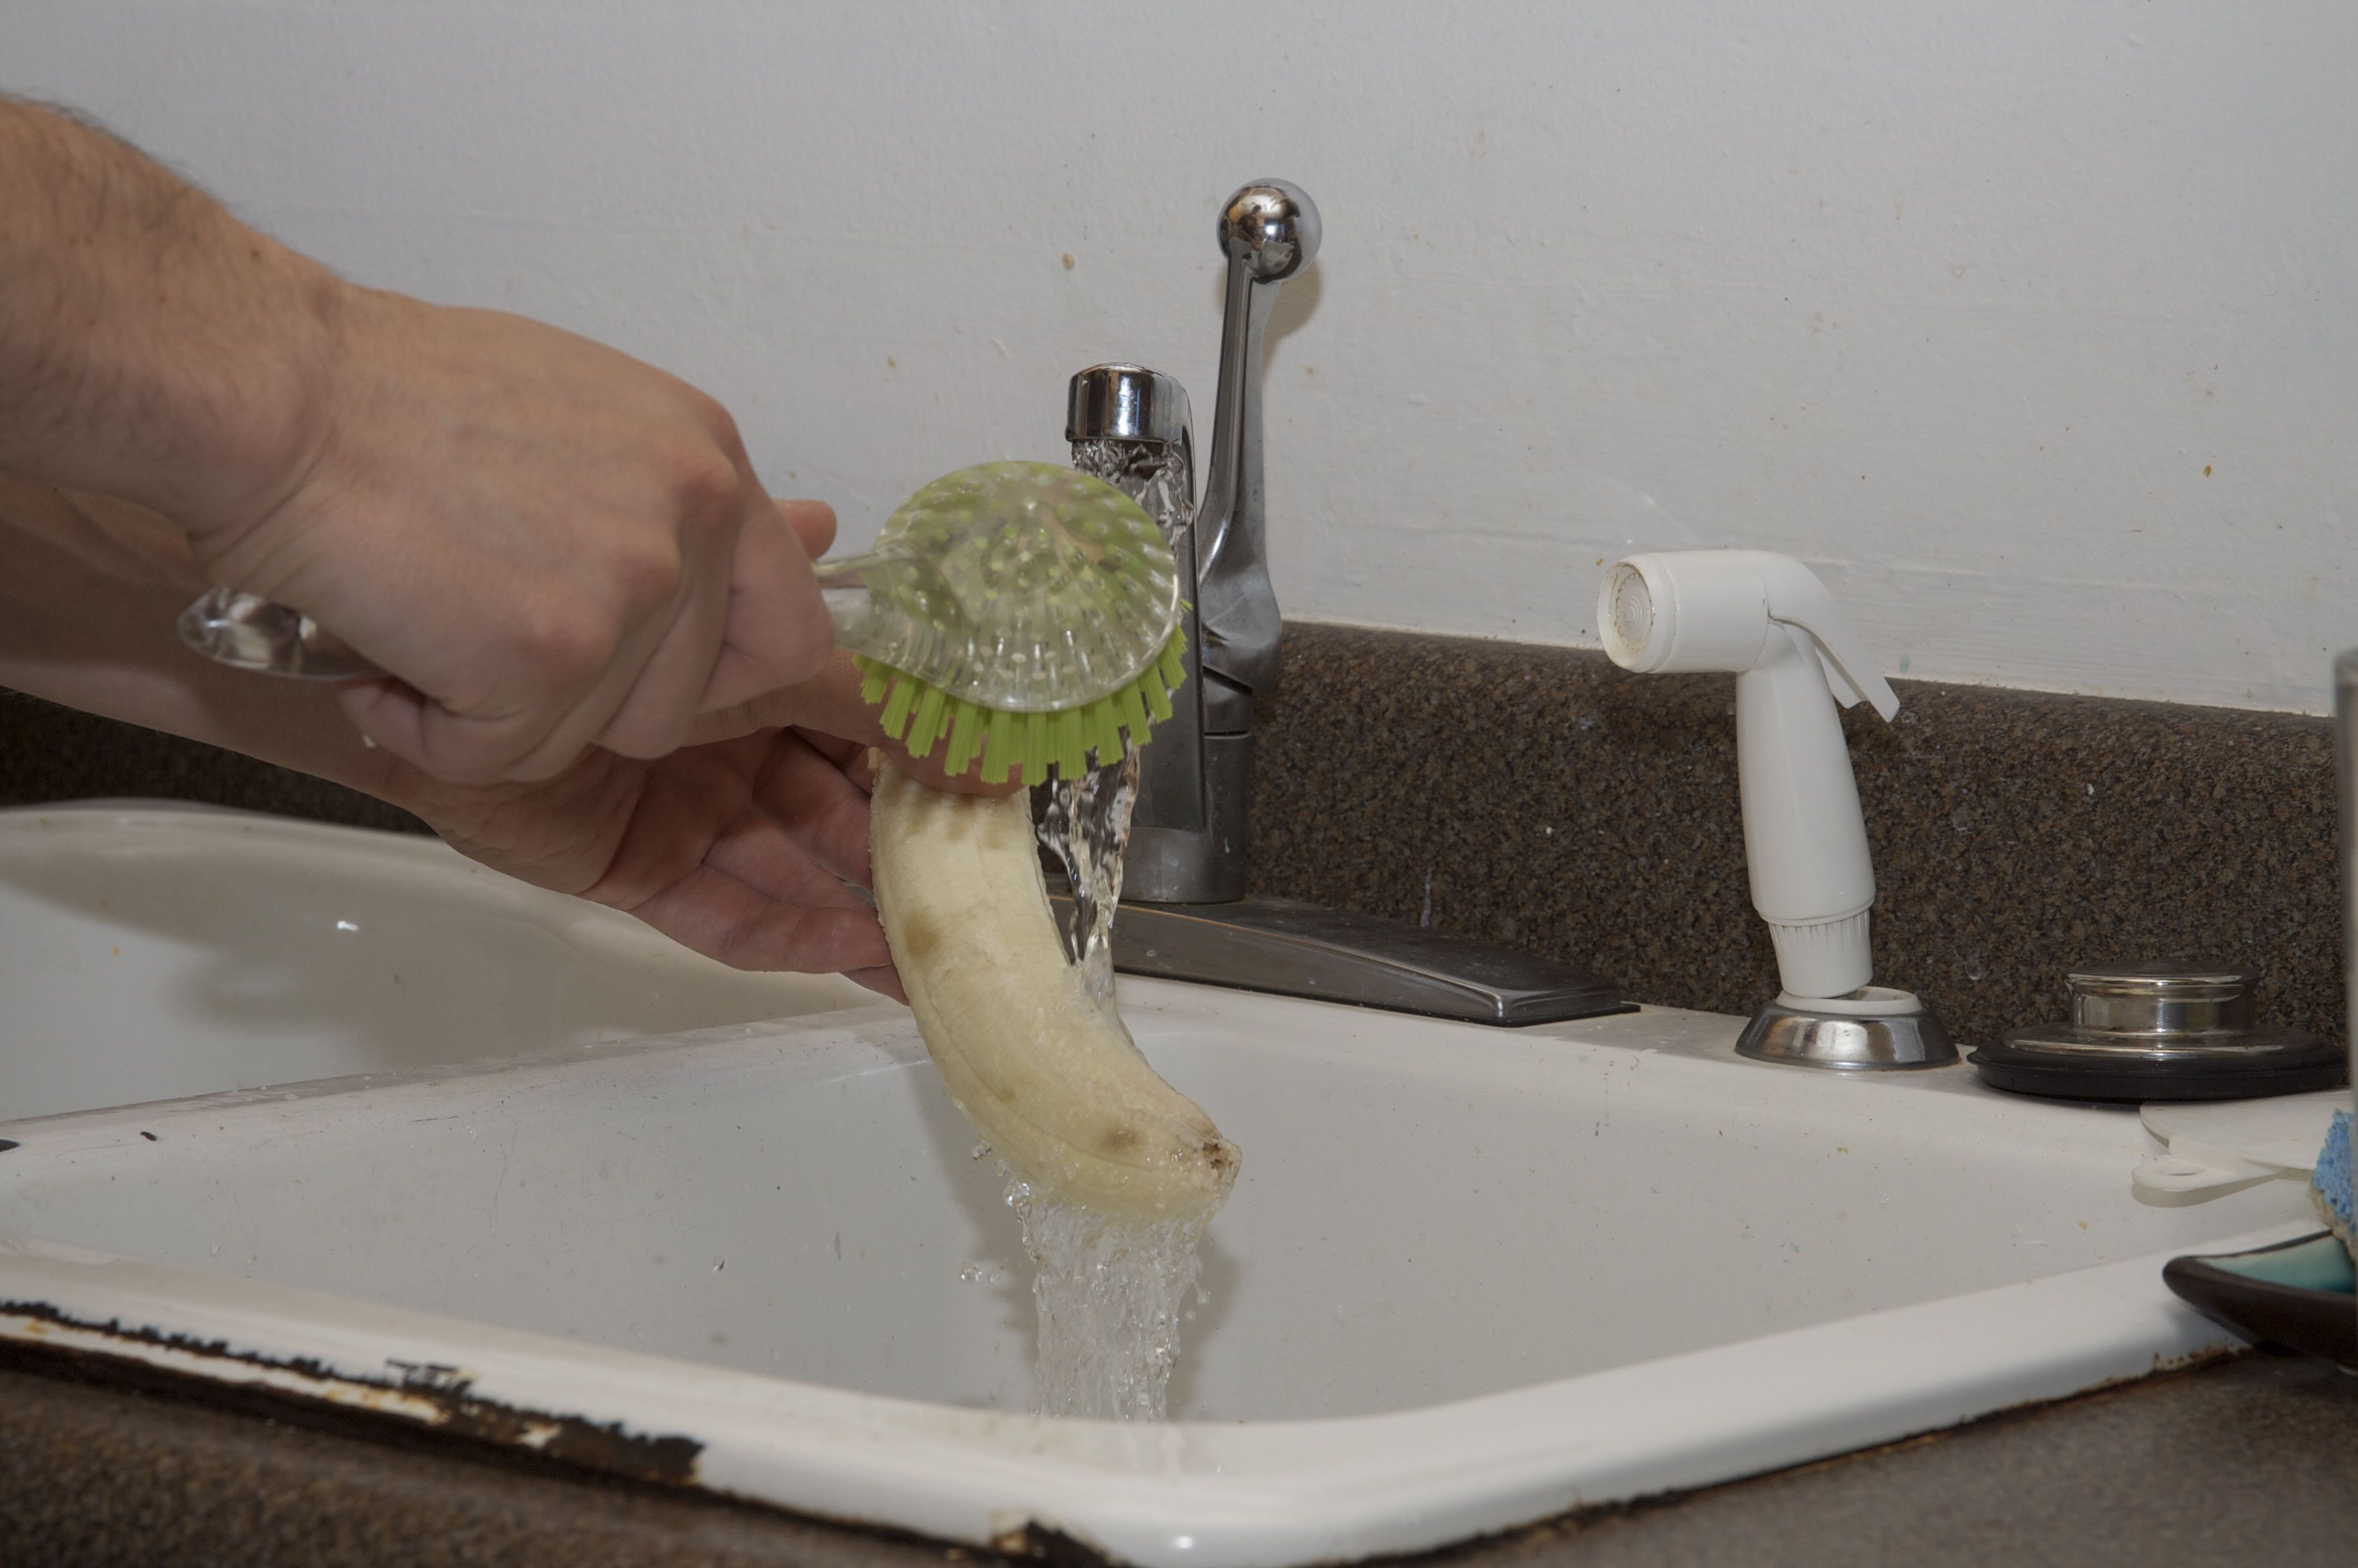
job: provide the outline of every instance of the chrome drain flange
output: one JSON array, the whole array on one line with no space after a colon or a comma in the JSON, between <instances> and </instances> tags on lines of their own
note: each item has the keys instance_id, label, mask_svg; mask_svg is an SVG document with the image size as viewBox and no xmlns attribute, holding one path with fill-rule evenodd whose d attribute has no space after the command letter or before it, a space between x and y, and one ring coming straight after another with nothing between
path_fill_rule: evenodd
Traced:
<instances>
[{"instance_id":1,"label":"chrome drain flange","mask_svg":"<svg viewBox=\"0 0 2358 1568\"><path fill-rule=\"evenodd\" d=\"M2012 1029L1998 1044L1980 1047L1968 1058L1985 1081L2012 1092L2057 1098L2109 1100L2231 1099L2329 1089L2342 1081L2348 1066L2341 1047L2306 1032L2260 1024L2255 1019L2255 970L2233 966L2149 962L2085 964L2067 973L2071 1022Z\"/></svg>"}]
</instances>

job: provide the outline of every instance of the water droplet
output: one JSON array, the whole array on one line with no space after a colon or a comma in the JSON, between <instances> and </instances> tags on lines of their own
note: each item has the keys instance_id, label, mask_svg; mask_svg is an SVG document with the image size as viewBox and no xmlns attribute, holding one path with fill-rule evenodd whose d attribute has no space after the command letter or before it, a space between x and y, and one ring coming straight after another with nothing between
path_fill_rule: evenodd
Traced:
<instances>
[{"instance_id":1,"label":"water droplet","mask_svg":"<svg viewBox=\"0 0 2358 1568\"><path fill-rule=\"evenodd\" d=\"M970 1152L970 1159L979 1161L991 1152L990 1145L986 1141L978 1143Z\"/></svg>"}]
</instances>

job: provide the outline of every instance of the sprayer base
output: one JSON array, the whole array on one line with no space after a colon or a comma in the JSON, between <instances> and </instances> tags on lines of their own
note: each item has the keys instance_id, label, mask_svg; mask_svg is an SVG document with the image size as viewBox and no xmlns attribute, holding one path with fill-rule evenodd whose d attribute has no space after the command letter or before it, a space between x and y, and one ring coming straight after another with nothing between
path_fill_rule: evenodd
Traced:
<instances>
[{"instance_id":1,"label":"sprayer base","mask_svg":"<svg viewBox=\"0 0 2358 1568\"><path fill-rule=\"evenodd\" d=\"M1736 1054L1754 1060L1844 1071L1910 1070L1957 1065L1960 1056L1940 1019L1909 992L1869 985L1846 997L1815 1001L1784 995L1758 1011L1737 1040Z\"/></svg>"}]
</instances>

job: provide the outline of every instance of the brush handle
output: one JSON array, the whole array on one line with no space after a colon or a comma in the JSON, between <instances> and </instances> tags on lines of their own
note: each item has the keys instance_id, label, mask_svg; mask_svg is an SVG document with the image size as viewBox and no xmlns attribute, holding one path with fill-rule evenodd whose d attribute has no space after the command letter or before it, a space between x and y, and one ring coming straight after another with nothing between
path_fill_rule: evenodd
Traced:
<instances>
[{"instance_id":1,"label":"brush handle","mask_svg":"<svg viewBox=\"0 0 2358 1568\"><path fill-rule=\"evenodd\" d=\"M177 620L179 639L193 651L232 668L297 679L336 681L379 677L388 673L300 611L253 594L216 586L189 605Z\"/></svg>"},{"instance_id":2,"label":"brush handle","mask_svg":"<svg viewBox=\"0 0 2358 1568\"><path fill-rule=\"evenodd\" d=\"M243 671L301 680L339 681L383 677L387 672L300 611L251 593L216 586L189 605L178 619L177 631L186 647L217 663ZM869 589L857 574L875 559L865 555L817 565L822 596L840 643L855 651L883 656L876 648L897 643L877 623Z\"/></svg>"},{"instance_id":3,"label":"brush handle","mask_svg":"<svg viewBox=\"0 0 2358 1568\"><path fill-rule=\"evenodd\" d=\"M1182 595L1175 560L1161 530L1132 499L1102 480L1048 463L998 462L964 469L927 484L893 514L869 553L816 564L816 579L838 643L979 708L1022 713L1057 713L1108 699L1157 665L1179 618ZM178 631L194 651L233 668L297 678L345 681L390 674L296 609L222 587L210 591L181 614Z\"/></svg>"}]
</instances>

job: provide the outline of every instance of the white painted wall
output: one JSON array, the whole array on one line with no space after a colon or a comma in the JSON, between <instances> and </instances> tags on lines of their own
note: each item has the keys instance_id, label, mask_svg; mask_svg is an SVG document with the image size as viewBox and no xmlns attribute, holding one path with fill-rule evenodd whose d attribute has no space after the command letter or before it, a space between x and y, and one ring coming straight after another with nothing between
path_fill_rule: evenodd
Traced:
<instances>
[{"instance_id":1,"label":"white painted wall","mask_svg":"<svg viewBox=\"0 0 2358 1568\"><path fill-rule=\"evenodd\" d=\"M1271 531L1280 596L1293 616L1590 645L1597 560L1631 545L1742 543L1817 562L1897 674L2266 708L2320 709L2328 651L2358 639L2358 8L2334 3L1716 5L1312 3L598 4L563 0L0 0L0 87L75 102L222 193L252 220L368 283L533 313L609 340L700 383L731 405L773 488L834 500L860 538L915 483L985 457L1060 457L1063 379L1086 362L1130 356L1179 374L1207 409L1217 331L1214 209L1245 178L1282 173L1319 200L1327 240L1314 280L1292 286L1270 358Z\"/></svg>"}]
</instances>

